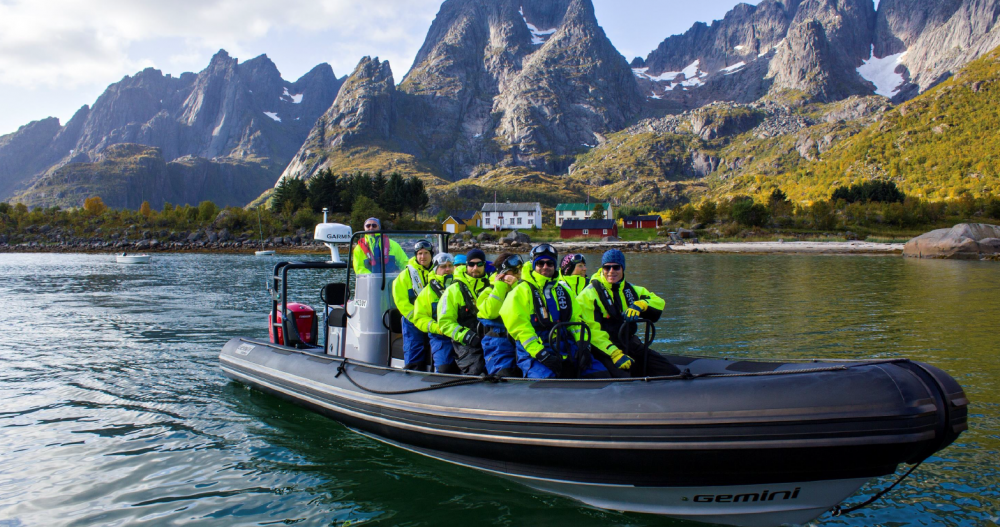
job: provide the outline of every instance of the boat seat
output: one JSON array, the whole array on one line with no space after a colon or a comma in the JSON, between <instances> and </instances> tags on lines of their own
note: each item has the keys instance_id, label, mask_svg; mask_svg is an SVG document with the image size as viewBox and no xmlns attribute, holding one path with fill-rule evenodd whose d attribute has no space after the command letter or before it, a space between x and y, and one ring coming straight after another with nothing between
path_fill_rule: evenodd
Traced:
<instances>
[{"instance_id":1,"label":"boat seat","mask_svg":"<svg viewBox=\"0 0 1000 527\"><path fill-rule=\"evenodd\" d=\"M346 304L347 300L347 285L344 283L329 283L321 289L321 299L328 305L337 305L342 306Z\"/></svg>"},{"instance_id":2,"label":"boat seat","mask_svg":"<svg viewBox=\"0 0 1000 527\"><path fill-rule=\"evenodd\" d=\"M333 327L346 328L347 324L347 312L345 307L340 305L327 305L327 323L329 327Z\"/></svg>"},{"instance_id":3,"label":"boat seat","mask_svg":"<svg viewBox=\"0 0 1000 527\"><path fill-rule=\"evenodd\" d=\"M402 316L398 309L392 308L386 312L384 319L385 324L387 328L389 337L388 344L389 365L391 366L393 359L403 360L404 356L402 329Z\"/></svg>"}]
</instances>

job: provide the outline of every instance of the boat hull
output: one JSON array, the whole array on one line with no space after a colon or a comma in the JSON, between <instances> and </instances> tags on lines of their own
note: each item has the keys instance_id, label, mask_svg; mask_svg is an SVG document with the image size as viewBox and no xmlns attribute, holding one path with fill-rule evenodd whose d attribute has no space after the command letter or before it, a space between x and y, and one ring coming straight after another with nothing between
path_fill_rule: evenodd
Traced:
<instances>
[{"instance_id":1,"label":"boat hull","mask_svg":"<svg viewBox=\"0 0 1000 527\"><path fill-rule=\"evenodd\" d=\"M122 256L118 255L120 256L116 256L116 262L120 264L148 264L151 260L151 256L147 255L126 256Z\"/></svg>"},{"instance_id":2,"label":"boat hull","mask_svg":"<svg viewBox=\"0 0 1000 527\"><path fill-rule=\"evenodd\" d=\"M919 363L877 363L863 366L813 365L778 365L770 375L745 372L746 363L701 359L685 365L689 370L735 376L641 382L525 380L463 385L399 395L372 393L428 388L460 377L402 371L345 362L340 358L236 338L226 345L220 357L224 373L233 379L322 413L363 434L431 457L501 475L545 491L568 496L597 507L659 514L736 525L771 525L806 522L843 500L869 479L892 473L900 462L916 462L951 442L965 428L965 399L960 387L943 372Z\"/></svg>"}]
</instances>

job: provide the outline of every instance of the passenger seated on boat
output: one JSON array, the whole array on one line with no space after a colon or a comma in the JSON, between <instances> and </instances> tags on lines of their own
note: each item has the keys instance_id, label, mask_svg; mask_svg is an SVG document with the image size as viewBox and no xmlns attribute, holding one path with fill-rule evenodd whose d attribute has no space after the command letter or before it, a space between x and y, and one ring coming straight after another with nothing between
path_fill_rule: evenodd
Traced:
<instances>
[{"instance_id":1,"label":"passenger seated on boat","mask_svg":"<svg viewBox=\"0 0 1000 527\"><path fill-rule=\"evenodd\" d=\"M446 288L453 283L454 259L452 255L447 253L439 253L433 257L433 266L434 272L428 275L428 283L417 297L414 306L414 324L429 335L431 354L435 371L439 373L461 373L455 361L451 338L445 335L441 329L437 319L438 303ZM427 358L424 354L413 356L412 365L423 364Z\"/></svg>"},{"instance_id":2,"label":"passenger seated on boat","mask_svg":"<svg viewBox=\"0 0 1000 527\"><path fill-rule=\"evenodd\" d=\"M521 280L507 296L500 310L501 319L515 341L517 353L517 363L527 378L607 378L609 374L601 363L591 360L589 345L583 338L579 326L569 326L557 331L554 346L549 340L550 331L560 322L581 322L580 309L568 287L558 281L556 269L557 253L550 244L542 244L533 248L530 253L532 269L522 273Z\"/></svg>"},{"instance_id":3,"label":"passenger seated on boat","mask_svg":"<svg viewBox=\"0 0 1000 527\"><path fill-rule=\"evenodd\" d=\"M588 282L586 275L587 270L586 261L584 255L577 253L571 253L564 256L561 262L559 279L567 285L573 293L574 296L578 296L586 286Z\"/></svg>"},{"instance_id":4,"label":"passenger seated on boat","mask_svg":"<svg viewBox=\"0 0 1000 527\"><path fill-rule=\"evenodd\" d=\"M516 284L520 278L523 261L519 255L504 252L500 254L495 261L498 267L491 280L491 285L482 291L477 299L478 320L486 330L482 340L482 345L487 373L504 377L522 377L523 375L517 364L517 350L500 317L500 309L505 299Z\"/></svg>"},{"instance_id":5,"label":"passenger seated on boat","mask_svg":"<svg viewBox=\"0 0 1000 527\"><path fill-rule=\"evenodd\" d=\"M420 240L414 244L414 257L410 259L405 268L392 283L391 290L396 309L400 312L403 343L404 369L418 369L423 361L414 361L414 357L425 358L425 351L428 346L428 335L414 325L415 316L414 303L417 297L427 284L428 275L431 271L433 245L428 240Z\"/></svg>"},{"instance_id":6,"label":"passenger seated on boat","mask_svg":"<svg viewBox=\"0 0 1000 527\"><path fill-rule=\"evenodd\" d=\"M478 332L478 311L476 299L489 285L489 279L485 273L486 255L481 249L472 249L466 255L466 272L460 276L456 275L456 279L443 293L437 305L439 326L442 332L453 340L453 347L457 365L463 374L480 375L486 371L483 350Z\"/></svg>"},{"instance_id":7,"label":"passenger seated on boat","mask_svg":"<svg viewBox=\"0 0 1000 527\"><path fill-rule=\"evenodd\" d=\"M355 274L381 273L384 265L386 273L395 273L406 267L407 257L401 246L395 241L390 239L384 234L376 235L363 235L353 249L352 260ZM381 229L381 224L379 219L373 217L366 220L364 226L365 231L376 231Z\"/></svg>"},{"instance_id":8,"label":"passenger seated on boat","mask_svg":"<svg viewBox=\"0 0 1000 527\"><path fill-rule=\"evenodd\" d=\"M595 359L603 363L614 377L644 376L661 376L678 374L680 370L657 352L647 349L636 335L637 325L633 322L641 318L653 323L660 319L665 303L663 299L645 288L630 283L624 280L626 264L624 255L619 249L611 249L602 254L602 268L592 276L591 282L577 298L582 310L582 316L590 328ZM623 324L629 324L624 333L628 338L624 343L618 338Z\"/></svg>"}]
</instances>

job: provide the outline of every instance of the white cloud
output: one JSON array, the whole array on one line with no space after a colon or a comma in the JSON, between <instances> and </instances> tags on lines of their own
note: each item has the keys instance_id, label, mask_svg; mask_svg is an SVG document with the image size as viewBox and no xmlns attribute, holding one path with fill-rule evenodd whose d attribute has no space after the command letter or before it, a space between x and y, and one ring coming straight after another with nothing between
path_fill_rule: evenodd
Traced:
<instances>
[{"instance_id":1,"label":"white cloud","mask_svg":"<svg viewBox=\"0 0 1000 527\"><path fill-rule=\"evenodd\" d=\"M312 65L329 61L340 76L351 71L362 55L376 55L391 61L398 81L409 67L439 6L439 0L286 0L279 2L268 0L108 0L87 3L77 0L8 0L0 3L0 84L24 86L75 86L97 83L107 84L150 65L176 73L203 68L214 51L223 48L242 61L267 51L287 77L303 74ZM298 50L281 49L289 39L297 41ZM169 42L168 50L148 44L158 41ZM292 65L281 64L283 54ZM272 40L279 34L286 38Z\"/></svg>"}]
</instances>

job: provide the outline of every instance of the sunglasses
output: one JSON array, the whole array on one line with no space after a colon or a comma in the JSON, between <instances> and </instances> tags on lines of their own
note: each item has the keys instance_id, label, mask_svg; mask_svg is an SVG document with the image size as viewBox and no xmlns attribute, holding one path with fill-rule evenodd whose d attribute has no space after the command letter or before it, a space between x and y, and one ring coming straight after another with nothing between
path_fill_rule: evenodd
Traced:
<instances>
[{"instance_id":1,"label":"sunglasses","mask_svg":"<svg viewBox=\"0 0 1000 527\"><path fill-rule=\"evenodd\" d=\"M364 226L367 230L368 228L377 229L379 226L377 224L365 224Z\"/></svg>"},{"instance_id":2,"label":"sunglasses","mask_svg":"<svg viewBox=\"0 0 1000 527\"><path fill-rule=\"evenodd\" d=\"M482 266L485 266L485 263L481 261L469 261L465 265L469 268L474 268Z\"/></svg>"},{"instance_id":3,"label":"sunglasses","mask_svg":"<svg viewBox=\"0 0 1000 527\"><path fill-rule=\"evenodd\" d=\"M554 267L555 263L550 260L545 259L547 260L539 260L536 264L535 262L535 266L540 268L545 267Z\"/></svg>"},{"instance_id":4,"label":"sunglasses","mask_svg":"<svg viewBox=\"0 0 1000 527\"><path fill-rule=\"evenodd\" d=\"M606 271L617 271L621 270L621 265L615 264L607 264L609 265L604 265L603 268Z\"/></svg>"}]
</instances>

